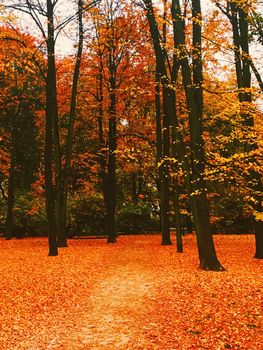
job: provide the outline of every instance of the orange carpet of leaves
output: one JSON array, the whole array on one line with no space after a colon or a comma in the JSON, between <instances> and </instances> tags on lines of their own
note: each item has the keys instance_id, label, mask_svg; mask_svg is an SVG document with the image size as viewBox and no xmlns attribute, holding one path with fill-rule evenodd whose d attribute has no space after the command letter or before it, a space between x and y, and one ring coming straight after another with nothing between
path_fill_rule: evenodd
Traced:
<instances>
[{"instance_id":1,"label":"orange carpet of leaves","mask_svg":"<svg viewBox=\"0 0 263 350\"><path fill-rule=\"evenodd\" d=\"M263 350L262 312L263 262L253 259L254 245L253 236L215 236L219 260L227 268L227 272L207 272L199 270L194 236L184 237L185 254L176 254L174 246L160 246L160 236L146 235L138 236L120 237L116 245L107 245L104 240L70 240L68 249L61 249L59 257L47 257L47 239L32 239L5 241L0 239L0 304L0 350L47 350L58 349L62 350L95 349L107 350L128 349L144 350L151 349L207 349L211 350L228 349Z\"/></svg>"}]
</instances>

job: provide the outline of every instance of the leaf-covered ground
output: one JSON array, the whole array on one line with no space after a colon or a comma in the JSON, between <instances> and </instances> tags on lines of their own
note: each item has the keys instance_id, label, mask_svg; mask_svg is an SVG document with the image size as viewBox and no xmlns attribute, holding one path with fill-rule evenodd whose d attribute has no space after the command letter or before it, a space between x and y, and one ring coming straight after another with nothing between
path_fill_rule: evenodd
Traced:
<instances>
[{"instance_id":1,"label":"leaf-covered ground","mask_svg":"<svg viewBox=\"0 0 263 350\"><path fill-rule=\"evenodd\" d=\"M5 241L0 239L0 348L7 350L59 350L98 349L104 350L131 349L139 350L162 349L166 350L207 349L211 350L228 349L263 350L263 343L262 293L263 289L263 262L253 259L254 247L254 236L215 236L219 260L227 268L227 272L206 272L199 270L194 236L188 236L184 238L185 254L176 254L174 246L161 246L159 235L138 236L120 237L117 245L107 245L104 240L71 240L69 248L60 250L59 257L47 257L47 239L32 239Z\"/></svg>"}]
</instances>

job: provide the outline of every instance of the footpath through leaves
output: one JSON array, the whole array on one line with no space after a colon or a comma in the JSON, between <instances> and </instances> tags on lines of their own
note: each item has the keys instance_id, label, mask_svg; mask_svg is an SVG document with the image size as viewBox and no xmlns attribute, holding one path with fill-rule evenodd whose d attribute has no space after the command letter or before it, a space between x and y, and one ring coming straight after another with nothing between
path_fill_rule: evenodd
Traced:
<instances>
[{"instance_id":1,"label":"footpath through leaves","mask_svg":"<svg viewBox=\"0 0 263 350\"><path fill-rule=\"evenodd\" d=\"M254 241L252 236L215 236L219 257L228 272L219 273L202 271L197 268L198 260L196 254L194 237L188 235L185 239L185 254L176 254L174 246L160 246L160 236L138 236L120 237L117 245L108 245L102 240L71 240L69 249L61 250L59 257L46 257L46 239L31 239L7 241L0 240L0 254L1 258L0 271L0 322L1 326L0 341L0 348L7 350L59 350L96 349L102 350L131 349L141 350L160 349L168 350L205 349L213 350L228 349L261 350L263 342L262 296L263 286L263 262L253 259Z\"/></svg>"}]
</instances>

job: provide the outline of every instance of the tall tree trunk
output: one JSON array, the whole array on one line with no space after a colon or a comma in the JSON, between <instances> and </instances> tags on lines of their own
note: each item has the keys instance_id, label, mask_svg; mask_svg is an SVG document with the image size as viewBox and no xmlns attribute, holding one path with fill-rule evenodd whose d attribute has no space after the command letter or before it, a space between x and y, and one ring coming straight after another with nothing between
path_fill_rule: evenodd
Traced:
<instances>
[{"instance_id":1,"label":"tall tree trunk","mask_svg":"<svg viewBox=\"0 0 263 350\"><path fill-rule=\"evenodd\" d=\"M157 168L158 172L157 181L157 188L159 193L160 203L160 215L159 213L160 225L162 231L162 226L161 221L162 223L161 214L161 197L162 197L161 193L162 189L160 185L160 180L162 173L159 165L161 161L162 157L162 125L161 110L161 106L160 85L160 75L157 71L157 67L156 67L155 88L155 110L156 132L156 152Z\"/></svg>"},{"instance_id":2,"label":"tall tree trunk","mask_svg":"<svg viewBox=\"0 0 263 350\"><path fill-rule=\"evenodd\" d=\"M13 223L14 219L13 212L15 196L15 158L14 147L15 146L11 145L11 155L9 173L8 180L8 184L7 205L7 211L5 227L5 238L7 239L11 239L13 235Z\"/></svg>"},{"instance_id":3,"label":"tall tree trunk","mask_svg":"<svg viewBox=\"0 0 263 350\"><path fill-rule=\"evenodd\" d=\"M170 206L169 202L170 198L169 184L170 180L169 173L170 142L170 128L169 117L166 106L169 101L166 101L166 95L164 92L162 95L163 97L162 126L162 164L160 167L160 187L161 217L162 241L162 245L171 245L172 243L170 236ZM167 0L163 0L163 4L164 8L163 14L162 45L165 46L167 41Z\"/></svg>"},{"instance_id":4,"label":"tall tree trunk","mask_svg":"<svg viewBox=\"0 0 263 350\"><path fill-rule=\"evenodd\" d=\"M182 237L183 235L181 221L180 207L179 194L179 188L176 177L173 180L173 203L175 214L175 219L176 239L176 246L178 254L183 252L183 244Z\"/></svg>"},{"instance_id":5,"label":"tall tree trunk","mask_svg":"<svg viewBox=\"0 0 263 350\"><path fill-rule=\"evenodd\" d=\"M61 157L60 139L59 126L58 113L57 90L56 68L55 51L54 15L53 11L54 7L54 4L52 4L52 13L50 13L51 18L48 17L50 21L50 30L51 32L47 39L50 41L50 46L48 49L48 55L50 56L48 60L48 64L50 64L50 88L52 91L52 110L53 144L55 172L55 207L56 223L57 247L67 247L66 238L63 231L63 214L62 210L63 202L63 185Z\"/></svg>"},{"instance_id":6,"label":"tall tree trunk","mask_svg":"<svg viewBox=\"0 0 263 350\"><path fill-rule=\"evenodd\" d=\"M68 129L67 139L66 158L64 167L63 172L63 176L62 180L63 182L62 194L60 204L60 229L59 242L58 240L59 247L66 247L67 245L66 220L67 222L67 203L69 187L69 181L71 169L72 151L73 146L74 130L74 124L76 116L77 95L78 89L78 83L81 63L83 47L83 25L82 21L83 1L79 0L78 3L78 13L79 35L79 39L75 65L72 84L71 98Z\"/></svg>"},{"instance_id":7,"label":"tall tree trunk","mask_svg":"<svg viewBox=\"0 0 263 350\"><path fill-rule=\"evenodd\" d=\"M114 243L117 241L115 220L116 200L116 145L117 147L116 140L116 68L114 62L112 64L112 58L110 57L111 66L110 67L110 71L111 75L110 80L110 97L109 120L109 143L108 164L106 186L106 220L107 224L108 236L107 243Z\"/></svg>"},{"instance_id":8,"label":"tall tree trunk","mask_svg":"<svg viewBox=\"0 0 263 350\"><path fill-rule=\"evenodd\" d=\"M106 167L107 163L106 158L106 151L105 153L106 146L104 138L104 130L103 125L104 121L103 104L103 70L102 57L100 54L100 68L99 73L97 79L98 83L97 100L99 105L98 110L98 129L99 151L99 174L104 201L105 205L106 203Z\"/></svg>"},{"instance_id":9,"label":"tall tree trunk","mask_svg":"<svg viewBox=\"0 0 263 350\"><path fill-rule=\"evenodd\" d=\"M57 231L55 207L55 195L53 185L52 157L53 155L53 130L54 116L57 112L56 95L56 80L55 76L56 74L54 50L54 35L53 12L53 5L51 0L47 0L48 32L47 42L48 54L48 68L46 84L46 126L44 159L45 181L45 189L46 209L48 229L49 247L49 255L54 256L58 255L56 236Z\"/></svg>"},{"instance_id":10,"label":"tall tree trunk","mask_svg":"<svg viewBox=\"0 0 263 350\"><path fill-rule=\"evenodd\" d=\"M180 209L180 196L178 182L178 177L174 175L172 184L173 188L173 204L175 215L176 240L176 246L178 254L183 252L183 242L182 238L183 234L182 227L182 223ZM173 54L173 62L171 74L171 78L174 90L175 89L175 85L177 81L180 67L180 63L176 54ZM177 119L176 112L177 114L176 105L176 93L172 93L171 99L174 104L174 112L175 117L170 121L170 125L172 130L177 127ZM176 150L176 146L177 140L174 132L172 132L172 148L171 146L172 156L176 162L179 158ZM173 170L175 173L179 171L179 167L177 162L173 168ZM178 49L176 41L174 41L174 48Z\"/></svg>"},{"instance_id":11,"label":"tall tree trunk","mask_svg":"<svg viewBox=\"0 0 263 350\"><path fill-rule=\"evenodd\" d=\"M163 92L163 121L162 126L163 134L162 138L163 142L162 149L162 163L160 167L160 190L161 196L160 200L161 204L161 217L162 239L162 245L170 245L172 244L170 236L170 231L169 208L169 168L170 146L170 130L167 109L166 110L167 103L170 103L166 99L167 95Z\"/></svg>"},{"instance_id":12,"label":"tall tree trunk","mask_svg":"<svg viewBox=\"0 0 263 350\"><path fill-rule=\"evenodd\" d=\"M162 237L162 245L171 245L170 233L169 210L169 182L168 178L169 174L168 167L168 161L164 158L169 156L169 149L170 145L169 132L169 124L167 121L167 114L164 108L164 104L161 103L160 83L160 74L156 66L155 94L156 125L156 136L157 134L156 143L156 153L158 168L158 186L160 202L160 217ZM161 106L163 106L163 110L161 114Z\"/></svg>"},{"instance_id":13,"label":"tall tree trunk","mask_svg":"<svg viewBox=\"0 0 263 350\"><path fill-rule=\"evenodd\" d=\"M247 16L242 8L238 7L238 3L234 2L229 2L231 14L230 18L232 26L234 49L236 74L239 93L239 101L241 105L241 111L242 123L245 128L249 129L253 128L254 124L253 116L248 109L247 104L252 104L251 87L251 81L249 53L249 46L248 23ZM263 209L261 202L262 182L260 174L250 170L249 179L249 183L251 184L252 190L256 193L255 198L254 210L262 213ZM263 221L261 220L254 219L255 242L256 248L255 258L263 259ZM251 144L251 143L245 143L245 153L257 148L257 143Z\"/></svg>"}]
</instances>

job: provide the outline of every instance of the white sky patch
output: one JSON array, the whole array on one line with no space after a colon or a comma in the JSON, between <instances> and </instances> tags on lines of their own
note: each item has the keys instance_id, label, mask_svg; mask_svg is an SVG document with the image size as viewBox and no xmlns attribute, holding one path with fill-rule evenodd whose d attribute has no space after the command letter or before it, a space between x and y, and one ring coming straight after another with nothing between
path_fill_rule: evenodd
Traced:
<instances>
[{"instance_id":1,"label":"white sky patch","mask_svg":"<svg viewBox=\"0 0 263 350\"><path fill-rule=\"evenodd\" d=\"M60 56L65 56L76 53L75 52L74 44L76 44L77 38L77 25L76 20L68 24L60 33L57 39L56 46L56 53ZM77 0L58 0L58 1L55 7L55 16L58 24L76 13L77 9ZM41 33L32 19L29 15L17 10L15 13L17 17L17 24L22 31L30 33L33 36L41 40ZM263 75L263 46L259 43L252 43L250 49L251 55L259 72ZM208 12L215 8L215 6L211 0L202 0L201 3L203 15L204 19ZM3 5L18 3L26 0L0 0L0 4L5 4ZM40 15L41 23L46 31L46 18ZM37 2L43 3L44 8L46 5L46 0L38 0ZM257 85L257 83L252 72L253 82ZM36 0L31 0L33 4Z\"/></svg>"},{"instance_id":2,"label":"white sky patch","mask_svg":"<svg viewBox=\"0 0 263 350\"><path fill-rule=\"evenodd\" d=\"M56 41L56 53L59 55L64 56L75 52L74 47L75 42L76 44L77 32L77 24L75 19L70 22L64 29L60 31ZM35 37L41 42L42 38L44 41L43 35L30 15L21 11L17 10L12 10L16 18L16 23L22 32L28 33ZM58 0L54 12L55 16L55 20L58 24L64 21L74 15L77 11L77 5L75 0ZM20 0L1 0L0 4L8 5L13 4L19 4ZM46 24L47 20L43 15L37 15L45 31L47 26ZM44 10L46 10L46 1L42 1ZM34 0L31 0L31 4L35 2Z\"/></svg>"},{"instance_id":3,"label":"white sky patch","mask_svg":"<svg viewBox=\"0 0 263 350\"><path fill-rule=\"evenodd\" d=\"M56 46L56 53L60 55L65 56L74 52L74 46L76 39L76 23L71 22L63 31L61 31L57 39ZM35 23L29 15L17 10L16 9L15 14L17 18L17 23L19 27L22 31L27 32L36 37L36 38L40 38L41 34ZM57 21L63 20L71 16L76 13L77 9L76 0L58 0L58 1L55 7L55 14L59 20ZM211 0L201 0L202 9L204 13L211 9ZM2 3L5 5L10 4L19 3L19 0L0 0L0 4ZM41 21L45 29L45 18L40 16ZM34 4L34 0L30 1ZM45 0L41 3L45 4Z\"/></svg>"}]
</instances>

